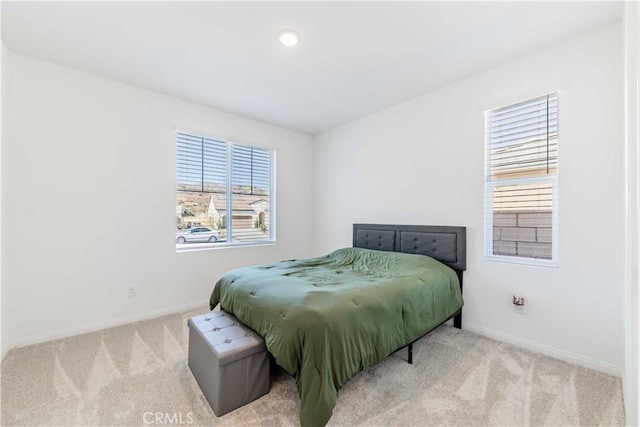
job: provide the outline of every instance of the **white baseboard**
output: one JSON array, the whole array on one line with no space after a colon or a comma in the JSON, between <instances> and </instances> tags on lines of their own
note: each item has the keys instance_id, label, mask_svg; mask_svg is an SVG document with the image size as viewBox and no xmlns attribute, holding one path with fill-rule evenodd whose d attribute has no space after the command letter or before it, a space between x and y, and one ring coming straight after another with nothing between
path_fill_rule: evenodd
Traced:
<instances>
[{"instance_id":1,"label":"white baseboard","mask_svg":"<svg viewBox=\"0 0 640 427\"><path fill-rule=\"evenodd\" d=\"M196 303L190 303L163 309L150 311L142 313L130 315L114 319L98 322L91 323L83 325L20 338L9 340L5 344L3 341L2 358L12 349L73 336L97 331L126 324L150 319L202 307L207 308L207 301L200 300Z\"/></svg>"},{"instance_id":2,"label":"white baseboard","mask_svg":"<svg viewBox=\"0 0 640 427\"><path fill-rule=\"evenodd\" d=\"M622 367L592 359L581 355L552 347L524 339L500 332L484 327L465 322L462 322L462 329L484 336L491 338L533 351L574 364L618 377L622 377L623 372Z\"/></svg>"}]
</instances>

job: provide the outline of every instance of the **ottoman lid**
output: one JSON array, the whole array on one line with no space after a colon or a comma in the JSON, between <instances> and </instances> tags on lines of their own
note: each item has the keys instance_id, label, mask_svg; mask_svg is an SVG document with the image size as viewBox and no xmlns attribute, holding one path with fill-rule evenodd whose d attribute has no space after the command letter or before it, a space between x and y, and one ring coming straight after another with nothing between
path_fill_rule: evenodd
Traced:
<instances>
[{"instance_id":1,"label":"ottoman lid","mask_svg":"<svg viewBox=\"0 0 640 427\"><path fill-rule=\"evenodd\" d=\"M221 367L260 352L266 352L266 347L263 338L258 334L238 321L234 316L223 311L217 311L194 317L188 320L188 326L200 334L216 356L217 364Z\"/></svg>"}]
</instances>

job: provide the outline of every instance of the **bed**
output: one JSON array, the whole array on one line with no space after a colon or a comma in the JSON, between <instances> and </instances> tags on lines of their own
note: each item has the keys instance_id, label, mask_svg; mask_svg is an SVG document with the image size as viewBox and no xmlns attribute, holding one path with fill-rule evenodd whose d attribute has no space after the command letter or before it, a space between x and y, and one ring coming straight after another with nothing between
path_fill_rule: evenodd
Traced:
<instances>
[{"instance_id":1,"label":"bed","mask_svg":"<svg viewBox=\"0 0 640 427\"><path fill-rule=\"evenodd\" d=\"M264 337L268 349L279 365L296 378L301 401L300 421L303 426L324 426L330 418L340 389L357 373L381 361L400 348L408 347L410 363L412 343L452 317L455 326L460 328L462 311L462 273L466 268L466 231L465 227L353 224L353 247L340 249L321 257L286 261L237 269L227 273L216 283L210 299L211 310L220 304L221 308L232 313L243 323Z\"/></svg>"}]
</instances>

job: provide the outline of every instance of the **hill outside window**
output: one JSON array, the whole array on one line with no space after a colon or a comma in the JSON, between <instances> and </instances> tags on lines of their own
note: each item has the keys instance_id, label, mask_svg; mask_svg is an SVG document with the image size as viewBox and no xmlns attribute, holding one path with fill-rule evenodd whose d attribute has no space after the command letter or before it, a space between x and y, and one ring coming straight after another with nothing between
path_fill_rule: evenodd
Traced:
<instances>
[{"instance_id":1,"label":"hill outside window","mask_svg":"<svg viewBox=\"0 0 640 427\"><path fill-rule=\"evenodd\" d=\"M236 245L266 244L275 242L275 187L274 183L275 155L273 151L228 142L188 133L177 132L176 139L176 251Z\"/></svg>"},{"instance_id":2,"label":"hill outside window","mask_svg":"<svg viewBox=\"0 0 640 427\"><path fill-rule=\"evenodd\" d=\"M486 112L485 121L485 253L486 259L549 266L557 266L558 252L558 217L557 213L558 187L558 93L550 94Z\"/></svg>"}]
</instances>

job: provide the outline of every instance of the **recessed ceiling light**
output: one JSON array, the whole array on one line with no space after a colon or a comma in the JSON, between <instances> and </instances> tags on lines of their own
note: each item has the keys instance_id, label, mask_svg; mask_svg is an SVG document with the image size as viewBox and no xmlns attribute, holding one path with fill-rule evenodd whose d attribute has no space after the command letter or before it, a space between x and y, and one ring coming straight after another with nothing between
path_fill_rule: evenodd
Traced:
<instances>
[{"instance_id":1,"label":"recessed ceiling light","mask_svg":"<svg viewBox=\"0 0 640 427\"><path fill-rule=\"evenodd\" d=\"M298 34L295 31L287 29L286 30L282 30L279 34L279 39L282 44L289 47L297 45L299 40Z\"/></svg>"}]
</instances>

